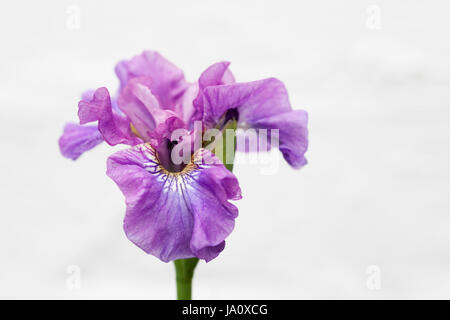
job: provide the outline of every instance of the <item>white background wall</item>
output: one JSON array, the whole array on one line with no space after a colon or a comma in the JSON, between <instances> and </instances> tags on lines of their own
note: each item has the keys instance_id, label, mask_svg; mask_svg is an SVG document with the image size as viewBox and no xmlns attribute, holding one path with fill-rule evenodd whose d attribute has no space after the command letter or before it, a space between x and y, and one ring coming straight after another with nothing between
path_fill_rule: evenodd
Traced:
<instances>
[{"instance_id":1,"label":"white background wall","mask_svg":"<svg viewBox=\"0 0 450 320\"><path fill-rule=\"evenodd\" d=\"M201 263L197 269L193 298L215 299L350 298L450 298L450 197L449 193L450 131L450 57L448 1L360 1L94 1L25 1L3 2L0 9L0 298L174 298L174 267L145 254L127 240L121 228L125 205L121 192L105 174L106 157L122 147L111 148L104 144L73 162L60 156L57 141L65 121L75 121L79 94L86 89L105 85L113 91L118 84L112 69L118 60L131 57L145 49L157 50L185 70L186 77L193 82L210 63L226 59L232 62L231 67L239 82L274 76L286 82L293 107L306 109L310 116L310 148L307 154L309 164L298 172L283 163L277 175L263 176L259 167L246 165L234 167L244 194L236 227L220 257L208 264ZM69 290L66 284L70 264L81 269L81 289ZM366 274L371 265L381 270L381 287L376 291L366 282L377 273ZM81 10L79 29L71 23L72 6Z\"/></svg>"}]
</instances>

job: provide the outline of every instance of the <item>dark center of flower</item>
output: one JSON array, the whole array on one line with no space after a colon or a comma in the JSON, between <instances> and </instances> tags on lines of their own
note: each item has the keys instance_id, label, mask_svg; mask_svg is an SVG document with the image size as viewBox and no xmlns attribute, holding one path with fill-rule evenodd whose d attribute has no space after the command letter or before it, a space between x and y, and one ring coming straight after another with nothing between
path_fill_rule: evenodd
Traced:
<instances>
[{"instance_id":1,"label":"dark center of flower","mask_svg":"<svg viewBox=\"0 0 450 320\"><path fill-rule=\"evenodd\" d=\"M232 120L234 120L238 121L239 119L239 113L236 107L231 109L227 110L225 117L225 125L228 121Z\"/></svg>"},{"instance_id":2,"label":"dark center of flower","mask_svg":"<svg viewBox=\"0 0 450 320\"><path fill-rule=\"evenodd\" d=\"M149 158L155 160L153 161L158 167L160 172L168 176L178 178L188 174L198 166L195 162L194 155L191 155L188 160L187 163L183 163L179 165L174 164L169 157L170 156L167 152L169 148L160 148L159 152L148 143L144 143L146 144L135 146L137 147L141 147L143 146L149 150L151 155ZM176 140L173 145L179 144Z\"/></svg>"},{"instance_id":3,"label":"dark center of flower","mask_svg":"<svg viewBox=\"0 0 450 320\"><path fill-rule=\"evenodd\" d=\"M217 129L222 130L227 126L230 121L235 121L237 122L239 118L239 111L236 109L238 108L233 108L227 110L218 121L216 126L214 127Z\"/></svg>"},{"instance_id":4,"label":"dark center of flower","mask_svg":"<svg viewBox=\"0 0 450 320\"><path fill-rule=\"evenodd\" d=\"M168 139L167 142L167 148L169 152L173 152L172 151L174 147L174 146L178 144L178 142L179 141L175 140L172 141Z\"/></svg>"},{"instance_id":5,"label":"dark center of flower","mask_svg":"<svg viewBox=\"0 0 450 320\"><path fill-rule=\"evenodd\" d=\"M157 156L159 160L161 166L168 172L172 172L174 173L183 171L190 159L191 154L182 155L183 150L174 150L175 146L178 145L179 141L175 140L166 139L157 149Z\"/></svg>"}]
</instances>

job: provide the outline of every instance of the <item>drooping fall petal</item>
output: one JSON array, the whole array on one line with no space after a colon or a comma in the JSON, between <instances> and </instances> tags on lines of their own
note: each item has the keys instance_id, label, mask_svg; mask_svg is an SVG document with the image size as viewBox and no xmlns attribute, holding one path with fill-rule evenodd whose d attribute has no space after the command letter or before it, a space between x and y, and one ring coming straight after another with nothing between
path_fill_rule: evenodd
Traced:
<instances>
[{"instance_id":1,"label":"drooping fall petal","mask_svg":"<svg viewBox=\"0 0 450 320\"><path fill-rule=\"evenodd\" d=\"M81 156L85 152L93 148L104 141L103 137L98 130L97 125L81 125L73 123L69 123L65 125L63 134L58 141L61 153L64 157L69 158L75 160Z\"/></svg>"},{"instance_id":2,"label":"drooping fall petal","mask_svg":"<svg viewBox=\"0 0 450 320\"><path fill-rule=\"evenodd\" d=\"M160 164L155 150L148 144L142 144L129 149L115 153L107 161L107 175L115 181L123 193L126 199L127 209L124 223L124 227L127 237L140 248L166 262L177 259L196 257L209 261L214 258L223 250L225 238L230 234L234 227L234 220L238 214L237 208L227 200L237 200L241 198L240 189L236 177L224 167L218 158L205 149L200 149L193 155L192 162L185 167L181 172L167 172Z\"/></svg>"}]
</instances>

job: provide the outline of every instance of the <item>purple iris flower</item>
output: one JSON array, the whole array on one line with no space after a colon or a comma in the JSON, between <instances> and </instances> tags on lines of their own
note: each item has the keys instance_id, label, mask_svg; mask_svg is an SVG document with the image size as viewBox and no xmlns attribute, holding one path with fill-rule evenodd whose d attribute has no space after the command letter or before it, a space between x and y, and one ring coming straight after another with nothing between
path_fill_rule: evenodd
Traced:
<instances>
[{"instance_id":1,"label":"purple iris flower","mask_svg":"<svg viewBox=\"0 0 450 320\"><path fill-rule=\"evenodd\" d=\"M183 72L156 52L147 51L131 59L119 62L115 69L120 81L119 90L112 99L106 87L86 92L79 103L78 113L80 124L67 124L59 141L61 153L66 157L75 160L86 151L105 141L110 145L125 144L132 147L109 156L107 163L107 175L115 181L126 198L126 213L124 221L124 229L128 238L140 248L166 262L174 260L195 257L209 261L217 257L224 248L226 239L233 229L238 210L229 200L241 199L241 192L237 179L212 152L199 146L182 156L189 159L183 163L173 162L172 152L177 144L192 144L196 136L195 121L200 121L202 128L215 128L229 116L237 120L238 126L259 129L280 129L279 147L288 163L295 167L300 167L307 163L304 157L307 147L307 114L303 111L292 111L284 85L277 79L269 79L246 83L237 83L228 68L229 63L221 62L211 66L203 72L196 83L189 83L184 78ZM175 140L172 135L176 131L180 133Z\"/></svg>"}]
</instances>

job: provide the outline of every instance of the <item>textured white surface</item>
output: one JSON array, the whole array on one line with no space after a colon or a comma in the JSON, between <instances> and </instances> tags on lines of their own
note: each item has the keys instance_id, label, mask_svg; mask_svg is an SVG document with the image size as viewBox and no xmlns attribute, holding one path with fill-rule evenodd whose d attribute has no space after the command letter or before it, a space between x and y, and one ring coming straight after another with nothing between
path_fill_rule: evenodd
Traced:
<instances>
[{"instance_id":1,"label":"textured white surface","mask_svg":"<svg viewBox=\"0 0 450 320\"><path fill-rule=\"evenodd\" d=\"M296 172L283 163L277 175L264 176L256 166L235 166L245 198L239 202L240 216L223 254L211 263L198 265L193 297L206 299L259 298L450 298L450 168L450 81L449 4L445 1L271 1L253 1L77 1L16 2L0 5L0 145L0 298L174 298L173 267L145 254L126 240L121 227L125 203L120 191L105 174L105 157L122 147L111 148L104 144L73 162L59 156L57 140L66 121L75 120L78 96L85 89L104 85L113 90L117 84L112 68L119 59L128 58L146 49L157 50L185 70L188 79L194 80L204 68L216 61L228 59L238 80L247 81L274 76L284 81L289 90L292 106L308 110L310 117L310 148L307 154L309 165ZM68 291L66 269L71 264L81 268L81 289ZM381 290L368 290L366 269L372 265L380 266ZM377 5L381 14L380 30L366 27L368 5ZM70 29L70 25L71 4L80 9L80 29Z\"/></svg>"}]
</instances>

